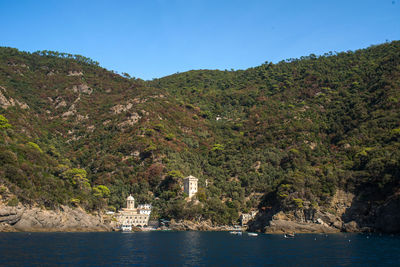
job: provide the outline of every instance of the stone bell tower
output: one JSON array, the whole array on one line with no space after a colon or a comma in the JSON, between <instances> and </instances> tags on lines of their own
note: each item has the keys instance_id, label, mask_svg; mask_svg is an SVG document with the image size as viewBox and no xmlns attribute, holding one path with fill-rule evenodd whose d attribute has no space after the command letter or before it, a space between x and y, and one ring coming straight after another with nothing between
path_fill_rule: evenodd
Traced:
<instances>
[{"instance_id":1,"label":"stone bell tower","mask_svg":"<svg viewBox=\"0 0 400 267\"><path fill-rule=\"evenodd\" d=\"M127 201L127 209L129 210L133 210L135 207L135 200L130 194L127 198L126 203Z\"/></svg>"}]
</instances>

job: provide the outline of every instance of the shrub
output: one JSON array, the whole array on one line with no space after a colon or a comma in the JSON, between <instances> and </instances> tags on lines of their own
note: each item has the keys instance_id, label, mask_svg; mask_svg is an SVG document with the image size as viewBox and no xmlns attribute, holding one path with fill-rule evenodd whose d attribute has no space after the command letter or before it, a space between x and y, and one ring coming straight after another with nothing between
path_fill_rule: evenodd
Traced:
<instances>
[{"instance_id":1,"label":"shrub","mask_svg":"<svg viewBox=\"0 0 400 267\"><path fill-rule=\"evenodd\" d=\"M2 115L0 115L0 129L10 128L11 126L12 125L8 123L10 122Z\"/></svg>"},{"instance_id":2,"label":"shrub","mask_svg":"<svg viewBox=\"0 0 400 267\"><path fill-rule=\"evenodd\" d=\"M7 191L7 187L6 187L2 185L0 187L0 195L6 193Z\"/></svg>"},{"instance_id":3,"label":"shrub","mask_svg":"<svg viewBox=\"0 0 400 267\"><path fill-rule=\"evenodd\" d=\"M164 130L164 126L163 125L159 123L159 124L154 125L153 129L154 127L154 131L155 130L159 132L163 131Z\"/></svg>"},{"instance_id":4,"label":"shrub","mask_svg":"<svg viewBox=\"0 0 400 267\"><path fill-rule=\"evenodd\" d=\"M76 206L77 205L80 203L80 199L76 198L71 198L70 201L70 203Z\"/></svg>"},{"instance_id":5,"label":"shrub","mask_svg":"<svg viewBox=\"0 0 400 267\"><path fill-rule=\"evenodd\" d=\"M19 202L18 198L16 197L14 197L10 199L7 204L8 206L12 206L13 207L18 206Z\"/></svg>"},{"instance_id":6,"label":"shrub","mask_svg":"<svg viewBox=\"0 0 400 267\"><path fill-rule=\"evenodd\" d=\"M210 150L213 151L223 151L224 149L224 145L220 144L214 144L212 149Z\"/></svg>"},{"instance_id":7,"label":"shrub","mask_svg":"<svg viewBox=\"0 0 400 267\"><path fill-rule=\"evenodd\" d=\"M165 139L169 141L173 140L176 136L172 133L170 133L166 135L165 138Z\"/></svg>"},{"instance_id":8,"label":"shrub","mask_svg":"<svg viewBox=\"0 0 400 267\"><path fill-rule=\"evenodd\" d=\"M0 154L0 163L1 165L8 164L12 164L17 162L17 158L15 154L12 152L7 150L5 151L1 151Z\"/></svg>"},{"instance_id":9,"label":"shrub","mask_svg":"<svg viewBox=\"0 0 400 267\"><path fill-rule=\"evenodd\" d=\"M41 153L43 153L42 149L37 144L33 142L28 142L27 145L31 147L32 148L33 148L37 150Z\"/></svg>"},{"instance_id":10,"label":"shrub","mask_svg":"<svg viewBox=\"0 0 400 267\"><path fill-rule=\"evenodd\" d=\"M293 199L293 200L295 204L297 207L298 208L303 208L303 200L302 199L294 198Z\"/></svg>"},{"instance_id":11,"label":"shrub","mask_svg":"<svg viewBox=\"0 0 400 267\"><path fill-rule=\"evenodd\" d=\"M150 129L146 129L145 131L145 135L150 137L154 135L155 131L156 130Z\"/></svg>"}]
</instances>

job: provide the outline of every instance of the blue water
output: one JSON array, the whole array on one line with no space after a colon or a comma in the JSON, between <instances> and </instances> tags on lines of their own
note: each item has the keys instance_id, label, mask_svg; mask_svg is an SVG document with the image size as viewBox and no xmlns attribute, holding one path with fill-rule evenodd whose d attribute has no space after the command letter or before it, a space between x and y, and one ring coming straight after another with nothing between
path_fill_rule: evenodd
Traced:
<instances>
[{"instance_id":1,"label":"blue water","mask_svg":"<svg viewBox=\"0 0 400 267\"><path fill-rule=\"evenodd\" d=\"M0 266L7 266L118 266L125 265L136 266L400 266L400 236L355 234L299 234L293 239L286 239L281 235L261 235L257 237L239 236L232 235L226 232L160 232L118 233L0 233Z\"/></svg>"}]
</instances>

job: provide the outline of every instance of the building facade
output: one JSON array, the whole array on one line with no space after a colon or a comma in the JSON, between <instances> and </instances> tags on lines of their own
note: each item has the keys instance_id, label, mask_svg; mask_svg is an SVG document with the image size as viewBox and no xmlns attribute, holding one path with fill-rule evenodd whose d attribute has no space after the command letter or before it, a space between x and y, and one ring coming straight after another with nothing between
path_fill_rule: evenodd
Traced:
<instances>
[{"instance_id":1,"label":"building facade","mask_svg":"<svg viewBox=\"0 0 400 267\"><path fill-rule=\"evenodd\" d=\"M189 175L191 176L187 176L189 177L184 178L184 192L191 198L197 193L198 187L198 180L196 177Z\"/></svg>"},{"instance_id":2,"label":"building facade","mask_svg":"<svg viewBox=\"0 0 400 267\"><path fill-rule=\"evenodd\" d=\"M152 206L149 204L142 204L135 208L135 199L130 195L129 195L126 200L126 205L127 207L119 211L116 217L117 217L118 223L120 225L128 225L132 226L143 227L148 226L148 224L151 212Z\"/></svg>"}]
</instances>

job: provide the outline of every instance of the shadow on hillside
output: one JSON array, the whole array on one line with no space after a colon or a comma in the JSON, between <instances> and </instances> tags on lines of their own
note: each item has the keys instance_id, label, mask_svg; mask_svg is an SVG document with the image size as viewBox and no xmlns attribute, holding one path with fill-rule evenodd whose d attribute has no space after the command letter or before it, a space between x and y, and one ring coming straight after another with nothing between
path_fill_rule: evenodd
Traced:
<instances>
[{"instance_id":1,"label":"shadow on hillside","mask_svg":"<svg viewBox=\"0 0 400 267\"><path fill-rule=\"evenodd\" d=\"M373 231L389 233L400 233L400 189L393 193L393 190L383 190L378 193L376 188L371 187L367 188L363 188L363 190L356 193L356 196L353 200L350 207L345 212L342 216L343 222L347 225L354 221L361 231ZM356 230L354 229L346 229L349 230Z\"/></svg>"}]
</instances>

